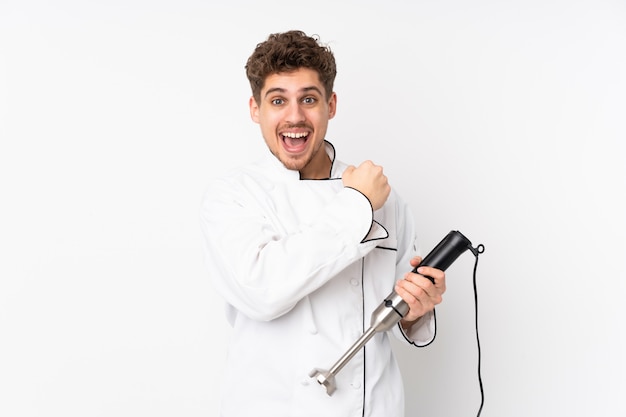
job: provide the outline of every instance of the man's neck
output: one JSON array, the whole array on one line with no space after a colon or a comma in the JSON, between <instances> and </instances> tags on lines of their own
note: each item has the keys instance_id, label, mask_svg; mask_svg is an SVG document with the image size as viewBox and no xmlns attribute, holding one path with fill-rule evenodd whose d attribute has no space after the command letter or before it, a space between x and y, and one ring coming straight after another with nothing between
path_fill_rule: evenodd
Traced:
<instances>
[{"instance_id":1,"label":"man's neck","mask_svg":"<svg viewBox=\"0 0 626 417\"><path fill-rule=\"evenodd\" d=\"M324 150L319 162L317 161L312 161L305 167L300 172L300 178L303 179L319 180L320 179L329 179L332 163L332 162L328 154Z\"/></svg>"}]
</instances>

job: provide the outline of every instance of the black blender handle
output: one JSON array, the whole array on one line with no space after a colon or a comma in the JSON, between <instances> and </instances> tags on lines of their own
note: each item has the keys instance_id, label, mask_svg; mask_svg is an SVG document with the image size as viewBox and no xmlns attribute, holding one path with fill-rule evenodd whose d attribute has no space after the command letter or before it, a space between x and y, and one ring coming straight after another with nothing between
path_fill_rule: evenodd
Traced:
<instances>
[{"instance_id":1,"label":"black blender handle","mask_svg":"<svg viewBox=\"0 0 626 417\"><path fill-rule=\"evenodd\" d=\"M429 266L444 271L462 254L467 250L472 248L471 241L464 236L461 232L453 230L448 233L437 246L434 247L418 266L414 268L412 272L417 273L417 269L422 266ZM433 277L425 276L429 279L434 283Z\"/></svg>"}]
</instances>

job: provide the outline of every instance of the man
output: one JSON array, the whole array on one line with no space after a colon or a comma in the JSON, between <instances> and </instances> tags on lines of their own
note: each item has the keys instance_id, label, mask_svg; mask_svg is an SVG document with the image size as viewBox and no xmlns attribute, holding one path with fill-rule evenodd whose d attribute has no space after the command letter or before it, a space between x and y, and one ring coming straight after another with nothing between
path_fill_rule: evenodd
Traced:
<instances>
[{"instance_id":1,"label":"man","mask_svg":"<svg viewBox=\"0 0 626 417\"><path fill-rule=\"evenodd\" d=\"M433 268L421 267L418 274L408 272L422 260L416 256L414 222L408 207L390 187L381 167L367 160L357 167L337 161L334 148L325 138L328 122L336 113L337 97L333 89L336 67L332 50L298 30L271 35L258 45L246 63L246 71L253 92L249 102L251 119L260 125L261 133L272 154L255 164L234 170L211 182L202 205L201 218L209 276L218 293L226 300L226 316L233 329L223 385L222 417L375 416L403 416L404 398L401 375L386 332L377 333L336 375L336 390L331 397L308 373L315 367L330 367L368 328L371 314L393 288L411 308L391 333L421 347L434 339L434 306L440 303L445 289L445 272ZM434 278L433 284L424 275Z\"/></svg>"}]
</instances>

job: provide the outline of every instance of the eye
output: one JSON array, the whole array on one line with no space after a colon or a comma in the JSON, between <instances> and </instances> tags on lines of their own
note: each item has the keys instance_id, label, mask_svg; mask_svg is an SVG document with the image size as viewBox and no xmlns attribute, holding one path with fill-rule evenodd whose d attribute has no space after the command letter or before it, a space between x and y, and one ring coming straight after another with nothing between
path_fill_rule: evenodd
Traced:
<instances>
[{"instance_id":1,"label":"eye","mask_svg":"<svg viewBox=\"0 0 626 417\"><path fill-rule=\"evenodd\" d=\"M306 97L301 101L305 104L315 104L317 101L318 100L314 97Z\"/></svg>"},{"instance_id":2,"label":"eye","mask_svg":"<svg viewBox=\"0 0 626 417\"><path fill-rule=\"evenodd\" d=\"M274 105L280 105L284 104L284 100L281 98L276 98L270 101Z\"/></svg>"}]
</instances>

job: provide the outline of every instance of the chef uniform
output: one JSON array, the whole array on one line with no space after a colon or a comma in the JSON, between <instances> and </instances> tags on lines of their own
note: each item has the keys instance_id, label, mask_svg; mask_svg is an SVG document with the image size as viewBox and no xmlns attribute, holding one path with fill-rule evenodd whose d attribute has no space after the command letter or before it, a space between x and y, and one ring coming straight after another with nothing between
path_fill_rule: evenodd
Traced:
<instances>
[{"instance_id":1,"label":"chef uniform","mask_svg":"<svg viewBox=\"0 0 626 417\"><path fill-rule=\"evenodd\" d=\"M352 417L369 416L402 417L404 412L403 382L386 332L378 333L352 358L336 376L336 390L331 397L308 373L314 368L329 369L369 327L371 314L393 289L394 285L410 268L409 260L416 254L414 220L408 207L393 190L382 208L374 212L368 199L357 190L343 186L341 176L347 165L335 159L335 149L328 141L324 146L332 162L330 178L322 180L301 180L298 171L288 170L271 154L259 162L228 173L210 183L202 203L201 224L204 236L204 253L211 283L226 302L226 318L233 328L222 388L221 417ZM431 343L435 333L435 318L432 312L419 319L406 335L398 324L391 332L417 346Z\"/></svg>"}]
</instances>

